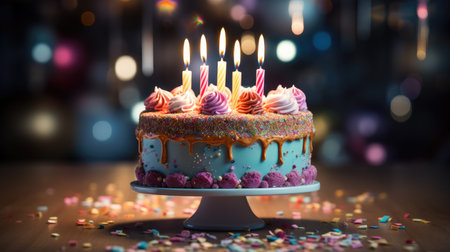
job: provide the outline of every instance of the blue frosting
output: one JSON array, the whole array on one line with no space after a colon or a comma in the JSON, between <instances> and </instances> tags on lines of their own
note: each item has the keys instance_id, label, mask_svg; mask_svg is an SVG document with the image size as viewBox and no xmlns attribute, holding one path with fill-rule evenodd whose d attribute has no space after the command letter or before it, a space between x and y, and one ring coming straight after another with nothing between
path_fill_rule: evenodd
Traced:
<instances>
[{"instance_id":1,"label":"blue frosting","mask_svg":"<svg viewBox=\"0 0 450 252\"><path fill-rule=\"evenodd\" d=\"M238 143L234 144L232 149L234 161L228 160L228 151L225 145L213 146L203 143L195 143L193 147L194 152L190 156L188 142L179 142L167 141L167 164L160 164L161 150L161 143L159 139L143 139L143 148L142 159L145 171L152 170L158 171L166 175L173 173L182 173L191 178L196 174L200 172L208 172L212 173L214 179L228 172L234 172L238 178L242 177L246 172L253 171L257 171L263 176L271 171L277 171L283 174L288 174L294 167L301 173L302 169L311 164L310 159L309 138L307 138L306 148L305 153L302 153L303 145L303 139L285 142L282 148L284 165L278 165L278 144L275 142L271 142L268 147L266 153L266 160L261 160L262 149L260 141L245 147ZM235 169L233 171L230 169L233 165Z\"/></svg>"}]
</instances>

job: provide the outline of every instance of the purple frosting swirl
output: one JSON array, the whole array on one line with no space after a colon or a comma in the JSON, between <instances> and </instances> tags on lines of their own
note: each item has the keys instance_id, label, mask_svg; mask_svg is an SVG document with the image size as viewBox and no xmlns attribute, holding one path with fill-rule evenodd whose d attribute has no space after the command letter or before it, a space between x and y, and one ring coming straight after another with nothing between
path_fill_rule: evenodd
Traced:
<instances>
[{"instance_id":1,"label":"purple frosting swirl","mask_svg":"<svg viewBox=\"0 0 450 252\"><path fill-rule=\"evenodd\" d=\"M210 92L209 92L205 95L204 96L201 101L201 113L207 115L220 115L228 113L230 109L229 108L227 98L225 94L219 91L215 90Z\"/></svg>"}]
</instances>

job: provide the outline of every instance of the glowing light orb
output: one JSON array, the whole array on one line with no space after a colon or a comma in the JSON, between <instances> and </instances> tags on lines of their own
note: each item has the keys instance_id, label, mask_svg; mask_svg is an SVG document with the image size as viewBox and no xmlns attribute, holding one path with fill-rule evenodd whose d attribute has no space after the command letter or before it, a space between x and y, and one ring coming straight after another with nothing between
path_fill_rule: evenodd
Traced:
<instances>
[{"instance_id":1,"label":"glowing light orb","mask_svg":"<svg viewBox=\"0 0 450 252\"><path fill-rule=\"evenodd\" d=\"M53 60L55 64L56 65L60 67L67 67L71 66L74 62L74 53L70 48L70 47L63 45L62 45L55 48L53 56Z\"/></svg>"},{"instance_id":2,"label":"glowing light orb","mask_svg":"<svg viewBox=\"0 0 450 252\"><path fill-rule=\"evenodd\" d=\"M93 136L96 140L101 142L106 141L111 138L112 134L112 129L111 124L107 121L102 120L95 123L92 128L92 132Z\"/></svg>"},{"instance_id":3,"label":"glowing light orb","mask_svg":"<svg viewBox=\"0 0 450 252\"><path fill-rule=\"evenodd\" d=\"M331 37L329 33L327 32L322 31L316 33L313 38L313 44L316 49L320 51L325 51L329 49L331 45Z\"/></svg>"},{"instance_id":4,"label":"glowing light orb","mask_svg":"<svg viewBox=\"0 0 450 252\"><path fill-rule=\"evenodd\" d=\"M137 124L139 121L139 116L141 112L145 110L145 106L143 101L142 101L134 104L131 110L131 117L133 121Z\"/></svg>"},{"instance_id":5,"label":"glowing light orb","mask_svg":"<svg viewBox=\"0 0 450 252\"><path fill-rule=\"evenodd\" d=\"M244 34L241 39L241 49L243 53L247 55L251 55L255 52L256 48L256 44L254 35L252 34Z\"/></svg>"},{"instance_id":6,"label":"glowing light orb","mask_svg":"<svg viewBox=\"0 0 450 252\"><path fill-rule=\"evenodd\" d=\"M231 8L230 13L231 18L235 21L239 21L245 17L246 12L245 8L241 5L236 5Z\"/></svg>"},{"instance_id":7,"label":"glowing light orb","mask_svg":"<svg viewBox=\"0 0 450 252\"><path fill-rule=\"evenodd\" d=\"M115 65L115 71L116 75L120 80L124 81L128 81L132 79L133 79L136 74L137 70L137 66L135 61L131 56L125 55L121 56L116 60Z\"/></svg>"},{"instance_id":8,"label":"glowing light orb","mask_svg":"<svg viewBox=\"0 0 450 252\"><path fill-rule=\"evenodd\" d=\"M48 112L44 111L36 113L32 116L30 121L31 131L38 137L47 138L54 134L57 128L57 121L54 115Z\"/></svg>"},{"instance_id":9,"label":"glowing light orb","mask_svg":"<svg viewBox=\"0 0 450 252\"><path fill-rule=\"evenodd\" d=\"M426 4L422 3L420 3L417 9L417 16L421 19L426 19L428 16L428 12Z\"/></svg>"},{"instance_id":10,"label":"glowing light orb","mask_svg":"<svg viewBox=\"0 0 450 252\"><path fill-rule=\"evenodd\" d=\"M177 6L177 2L176 1L166 0L159 0L156 5L160 13L168 14L171 15L174 10L175 10Z\"/></svg>"},{"instance_id":11,"label":"glowing light orb","mask_svg":"<svg viewBox=\"0 0 450 252\"><path fill-rule=\"evenodd\" d=\"M81 18L81 23L85 26L92 26L95 22L95 14L93 12L89 11L86 11L82 13Z\"/></svg>"},{"instance_id":12,"label":"glowing light orb","mask_svg":"<svg viewBox=\"0 0 450 252\"><path fill-rule=\"evenodd\" d=\"M409 98L403 95L397 95L392 99L390 108L393 119L399 122L403 122L407 120L410 116L412 111L412 107Z\"/></svg>"},{"instance_id":13,"label":"glowing light orb","mask_svg":"<svg viewBox=\"0 0 450 252\"><path fill-rule=\"evenodd\" d=\"M408 77L402 82L401 86L401 90L402 94L413 100L417 98L420 94L421 90L421 83L416 79L412 77Z\"/></svg>"},{"instance_id":14,"label":"glowing light orb","mask_svg":"<svg viewBox=\"0 0 450 252\"><path fill-rule=\"evenodd\" d=\"M292 61L295 57L297 52L295 44L290 40L284 40L279 43L278 44L276 50L276 54L279 60L283 62L288 62Z\"/></svg>"},{"instance_id":15,"label":"glowing light orb","mask_svg":"<svg viewBox=\"0 0 450 252\"><path fill-rule=\"evenodd\" d=\"M367 162L373 165L380 165L384 163L386 161L387 153L383 145L377 143L373 143L368 146L366 150L365 155Z\"/></svg>"},{"instance_id":16,"label":"glowing light orb","mask_svg":"<svg viewBox=\"0 0 450 252\"><path fill-rule=\"evenodd\" d=\"M44 43L37 43L32 49L32 57L36 62L41 63L46 63L50 61L52 57L52 51L49 45L48 45Z\"/></svg>"}]
</instances>

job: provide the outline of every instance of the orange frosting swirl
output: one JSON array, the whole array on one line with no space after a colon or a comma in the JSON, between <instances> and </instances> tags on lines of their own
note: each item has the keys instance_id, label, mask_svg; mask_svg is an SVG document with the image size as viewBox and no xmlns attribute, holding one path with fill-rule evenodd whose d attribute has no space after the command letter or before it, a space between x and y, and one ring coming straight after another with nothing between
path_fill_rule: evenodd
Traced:
<instances>
[{"instance_id":1,"label":"orange frosting swirl","mask_svg":"<svg viewBox=\"0 0 450 252\"><path fill-rule=\"evenodd\" d=\"M237 101L235 110L240 113L247 114L262 114L264 111L262 105L262 98L251 88L243 88L239 97Z\"/></svg>"}]
</instances>

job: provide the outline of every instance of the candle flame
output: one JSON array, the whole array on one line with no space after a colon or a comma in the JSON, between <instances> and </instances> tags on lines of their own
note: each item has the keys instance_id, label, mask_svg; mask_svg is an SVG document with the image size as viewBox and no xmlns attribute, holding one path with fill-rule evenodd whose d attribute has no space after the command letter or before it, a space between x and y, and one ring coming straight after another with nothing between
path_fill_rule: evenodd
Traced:
<instances>
[{"instance_id":1,"label":"candle flame","mask_svg":"<svg viewBox=\"0 0 450 252\"><path fill-rule=\"evenodd\" d=\"M224 55L225 55L226 41L225 32L224 28L222 28L220 33L219 46L219 52L222 59L223 59Z\"/></svg>"},{"instance_id":2,"label":"candle flame","mask_svg":"<svg viewBox=\"0 0 450 252\"><path fill-rule=\"evenodd\" d=\"M264 60L265 49L264 44L264 39L263 35L260 35L258 45L258 62L261 68L262 64L263 66Z\"/></svg>"},{"instance_id":3,"label":"candle flame","mask_svg":"<svg viewBox=\"0 0 450 252\"><path fill-rule=\"evenodd\" d=\"M185 67L188 68L190 61L190 48L188 39L186 38L184 42L184 51L183 49L184 61Z\"/></svg>"},{"instance_id":4,"label":"candle flame","mask_svg":"<svg viewBox=\"0 0 450 252\"><path fill-rule=\"evenodd\" d=\"M241 59L239 58L241 58L240 51L241 53L240 44L238 40L236 40L234 48L234 60L236 68L237 70L240 64Z\"/></svg>"},{"instance_id":5,"label":"candle flame","mask_svg":"<svg viewBox=\"0 0 450 252\"><path fill-rule=\"evenodd\" d=\"M201 58L204 64L206 63L207 55L207 46L206 39L204 35L201 36L200 50Z\"/></svg>"}]
</instances>

